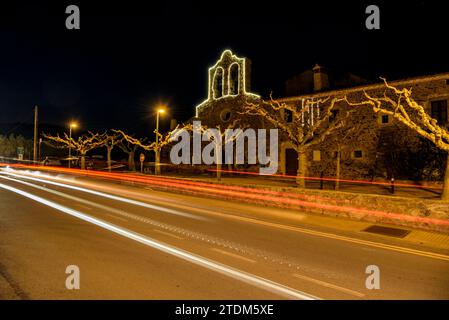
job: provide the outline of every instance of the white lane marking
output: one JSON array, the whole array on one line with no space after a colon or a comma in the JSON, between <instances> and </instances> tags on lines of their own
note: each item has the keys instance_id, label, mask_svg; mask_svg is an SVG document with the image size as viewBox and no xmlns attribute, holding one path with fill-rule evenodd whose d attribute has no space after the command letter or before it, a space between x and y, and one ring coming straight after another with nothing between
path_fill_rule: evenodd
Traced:
<instances>
[{"instance_id":1,"label":"white lane marking","mask_svg":"<svg viewBox=\"0 0 449 320\"><path fill-rule=\"evenodd\" d=\"M359 297L361 297L365 296L365 294L342 287L323 281L302 275L297 274L293 274L294 277L311 282L325 287L329 288L346 293L352 295Z\"/></svg>"},{"instance_id":2,"label":"white lane marking","mask_svg":"<svg viewBox=\"0 0 449 320\"><path fill-rule=\"evenodd\" d=\"M163 230L153 229L153 231L158 232L158 233L170 236L180 240L183 240L183 238L175 235L168 232L162 231Z\"/></svg>"},{"instance_id":3,"label":"white lane marking","mask_svg":"<svg viewBox=\"0 0 449 320\"><path fill-rule=\"evenodd\" d=\"M60 183L47 180L20 175L8 172L1 172L0 170L0 174L9 175L19 178L50 184L62 187L79 191L92 194L110 199L127 203L155 210L172 214L187 217L193 219L206 221L211 220L206 218L168 208L163 207L142 202L109 194L93 190Z\"/></svg>"},{"instance_id":4,"label":"white lane marking","mask_svg":"<svg viewBox=\"0 0 449 320\"><path fill-rule=\"evenodd\" d=\"M217 252L218 252L222 254L230 256L236 258L241 259L248 262L255 263L256 263L256 261L242 256L219 249L215 248L210 249Z\"/></svg>"},{"instance_id":5,"label":"white lane marking","mask_svg":"<svg viewBox=\"0 0 449 320\"><path fill-rule=\"evenodd\" d=\"M93 217L81 212L61 205L13 187L0 183L0 187L60 211L118 234L125 237L153 248L206 268L220 273L253 285L263 289L267 291L291 298L305 300L315 300L319 298L297 290L272 281L222 264L171 246L134 232L130 231L107 222Z\"/></svg>"}]
</instances>

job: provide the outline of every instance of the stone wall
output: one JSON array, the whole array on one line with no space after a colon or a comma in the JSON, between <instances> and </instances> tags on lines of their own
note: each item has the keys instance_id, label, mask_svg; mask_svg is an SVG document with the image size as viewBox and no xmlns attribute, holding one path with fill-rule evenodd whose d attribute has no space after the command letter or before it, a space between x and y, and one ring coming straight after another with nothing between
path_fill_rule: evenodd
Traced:
<instances>
[{"instance_id":1,"label":"stone wall","mask_svg":"<svg viewBox=\"0 0 449 320\"><path fill-rule=\"evenodd\" d=\"M415 198L332 191L328 190L302 189L291 187L256 187L252 185L238 185L239 189L248 188L247 196L238 197L234 195L211 193L186 189L179 189L179 193L200 195L206 198L217 198L240 202L255 203L260 205L292 209L307 213L345 218L355 220L389 224L419 229L449 233L449 203L438 200L434 200ZM259 195L266 191L274 196L256 198L249 196L252 194ZM236 185L219 182L210 182L212 184L227 185L231 187ZM196 180L203 183L203 180Z\"/></svg>"}]
</instances>

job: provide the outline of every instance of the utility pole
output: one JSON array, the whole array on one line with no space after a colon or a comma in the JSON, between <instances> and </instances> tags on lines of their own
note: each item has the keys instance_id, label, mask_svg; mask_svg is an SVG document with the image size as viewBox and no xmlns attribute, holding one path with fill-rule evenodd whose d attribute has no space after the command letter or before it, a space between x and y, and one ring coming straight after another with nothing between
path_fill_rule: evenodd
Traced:
<instances>
[{"instance_id":1,"label":"utility pole","mask_svg":"<svg viewBox=\"0 0 449 320\"><path fill-rule=\"evenodd\" d=\"M37 160L37 144L38 126L38 106L36 105L34 109L34 131L33 150L33 160L35 164Z\"/></svg>"},{"instance_id":2,"label":"utility pole","mask_svg":"<svg viewBox=\"0 0 449 320\"><path fill-rule=\"evenodd\" d=\"M42 158L41 151L42 138L39 138L39 142L38 155L38 159L39 159L38 161L40 162Z\"/></svg>"}]
</instances>

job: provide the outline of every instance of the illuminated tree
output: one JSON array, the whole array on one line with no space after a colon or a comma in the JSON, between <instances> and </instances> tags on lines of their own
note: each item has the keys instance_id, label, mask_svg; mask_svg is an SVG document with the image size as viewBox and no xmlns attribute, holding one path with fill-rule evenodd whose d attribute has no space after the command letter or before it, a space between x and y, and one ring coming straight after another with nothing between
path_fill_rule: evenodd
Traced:
<instances>
[{"instance_id":1,"label":"illuminated tree","mask_svg":"<svg viewBox=\"0 0 449 320\"><path fill-rule=\"evenodd\" d=\"M351 111L346 111L345 114L333 119L335 117L334 108L339 102L347 102L346 97L342 98L327 98L312 100L314 99L303 99L301 105L295 105L283 103L273 100L270 96L270 101L263 101L260 103L247 103L241 113L243 114L261 117L268 121L271 125L280 130L287 138L291 143L298 156L298 161L297 182L299 187L305 188L305 179L308 165L307 158L307 152L310 147L319 143L345 125L344 121L348 116Z\"/></svg>"},{"instance_id":2,"label":"illuminated tree","mask_svg":"<svg viewBox=\"0 0 449 320\"><path fill-rule=\"evenodd\" d=\"M139 147L147 151L156 151L156 150L160 153L161 149L165 146L171 142L171 136L172 132L178 129L178 125L174 130L169 132L164 135L160 133L155 131L156 134L158 134L158 144L155 142L147 143L145 139L141 139L135 138L121 130L113 129L112 131L122 136L124 140L119 145L123 151L128 153L129 158L128 159L128 164L131 165L131 156L132 158L132 163L134 163L134 154L135 150ZM122 144L126 141L127 143L126 148L122 148L126 145ZM135 146L135 148L131 148L131 145ZM156 167L154 172L157 172ZM128 149L130 151L124 151Z\"/></svg>"},{"instance_id":3,"label":"illuminated tree","mask_svg":"<svg viewBox=\"0 0 449 320\"><path fill-rule=\"evenodd\" d=\"M370 124L373 120L372 113L365 110L357 110L353 109L349 110L350 118L345 114L336 113L335 120L340 121L343 125L332 133L332 137L329 137L324 143L323 149L333 151L329 157L325 157L325 159L321 159L328 174L335 174L335 190L339 190L342 171L342 165L346 164L346 169L350 168L354 172L366 172L366 167L370 168L371 177L374 178L374 168L375 160L372 164L363 162L363 169L354 164L352 157L349 159L343 155L345 150L354 150L360 147L360 145L365 143L368 145L377 144L379 133L376 126Z\"/></svg>"},{"instance_id":4,"label":"illuminated tree","mask_svg":"<svg viewBox=\"0 0 449 320\"><path fill-rule=\"evenodd\" d=\"M118 145L119 148L128 155L128 170L131 171L135 171L135 153L138 147L138 145L133 144L128 141L125 139L120 139L120 141Z\"/></svg>"},{"instance_id":5,"label":"illuminated tree","mask_svg":"<svg viewBox=\"0 0 449 320\"><path fill-rule=\"evenodd\" d=\"M434 143L436 147L448 153L446 167L444 177L442 199L448 201L449 199L449 131L447 127L444 127L426 111L425 107L417 102L412 96L412 89L405 88L401 89L395 87L391 85L383 78L381 78L384 82L386 88L384 92L383 96L373 96L364 91L364 100L359 102L347 102L353 106L358 106L363 105L370 106L374 112L391 116L402 124L411 129L423 137Z\"/></svg>"},{"instance_id":6,"label":"illuminated tree","mask_svg":"<svg viewBox=\"0 0 449 320\"><path fill-rule=\"evenodd\" d=\"M222 146L227 144L236 140L239 135L243 131L241 131L234 135L228 137L226 133L226 129L230 129L234 129L239 121L240 120L234 120L232 124L231 124L225 129L222 129L220 125L218 125L214 128L209 128L204 125L195 125L191 123L185 125L176 131L172 131L175 133L178 133L184 130L192 132L196 131L207 137L212 144L213 142L215 152L214 154L215 158L216 170L216 176L218 181L222 180L221 179L222 163ZM216 137L210 129L216 129L218 136ZM192 156L201 156L202 155L194 155Z\"/></svg>"},{"instance_id":7,"label":"illuminated tree","mask_svg":"<svg viewBox=\"0 0 449 320\"><path fill-rule=\"evenodd\" d=\"M141 139L135 138L131 135L127 134L123 131L121 130L113 129L112 131L121 135L124 139L126 141L132 145L134 145L143 149L147 151L154 151L155 147L155 142L148 143L147 144L146 139Z\"/></svg>"},{"instance_id":8,"label":"illuminated tree","mask_svg":"<svg viewBox=\"0 0 449 320\"><path fill-rule=\"evenodd\" d=\"M107 150L107 163L108 171L111 172L111 163L112 165L111 154L113 149L117 144L121 143L122 138L117 134L105 134L104 145L104 146Z\"/></svg>"},{"instance_id":9,"label":"illuminated tree","mask_svg":"<svg viewBox=\"0 0 449 320\"><path fill-rule=\"evenodd\" d=\"M72 136L71 140L65 132L63 137L60 137L59 134L53 136L46 134L42 135L49 140L45 142L55 148L64 148L66 149L71 148L75 150L80 154L81 158L81 169L85 170L85 157L88 152L94 149L99 147L104 146L107 136L106 134L93 133L89 131L88 134L82 135L75 140Z\"/></svg>"}]
</instances>

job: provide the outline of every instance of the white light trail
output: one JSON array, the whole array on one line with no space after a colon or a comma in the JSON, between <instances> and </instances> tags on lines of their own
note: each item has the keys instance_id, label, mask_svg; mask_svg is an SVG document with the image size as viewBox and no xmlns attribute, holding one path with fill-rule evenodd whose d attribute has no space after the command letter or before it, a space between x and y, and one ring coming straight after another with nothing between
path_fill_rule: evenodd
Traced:
<instances>
[{"instance_id":1,"label":"white light trail","mask_svg":"<svg viewBox=\"0 0 449 320\"><path fill-rule=\"evenodd\" d=\"M247 273L188 252L168 245L134 232L130 231L107 222L88 215L79 211L69 208L16 188L0 183L0 188L10 191L40 203L100 227L153 248L206 268L250 284L279 295L295 299L308 300L315 300L319 298L261 277Z\"/></svg>"},{"instance_id":2,"label":"white light trail","mask_svg":"<svg viewBox=\"0 0 449 320\"><path fill-rule=\"evenodd\" d=\"M110 212L126 217L131 218L135 220L139 220L143 218L143 217L128 213L122 210L116 209L108 206L102 205L98 203L74 196L58 191L54 190L25 181L19 180L13 178L5 177L0 176L1 179L4 179L29 186L30 187L45 191L46 192L54 194L61 197L82 203L86 205L94 207Z\"/></svg>"},{"instance_id":3,"label":"white light trail","mask_svg":"<svg viewBox=\"0 0 449 320\"><path fill-rule=\"evenodd\" d=\"M12 176L23 179L35 181L58 186L79 191L87 193L118 201L127 203L138 206L144 207L150 209L172 214L189 218L199 220L205 221L209 221L209 219L180 211L146 203L105 193L85 188L69 185L52 181L15 174L11 172L4 172L0 171L0 174Z\"/></svg>"}]
</instances>

